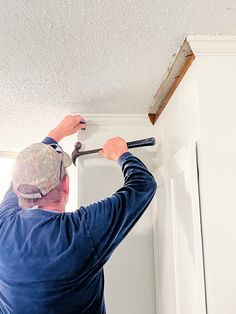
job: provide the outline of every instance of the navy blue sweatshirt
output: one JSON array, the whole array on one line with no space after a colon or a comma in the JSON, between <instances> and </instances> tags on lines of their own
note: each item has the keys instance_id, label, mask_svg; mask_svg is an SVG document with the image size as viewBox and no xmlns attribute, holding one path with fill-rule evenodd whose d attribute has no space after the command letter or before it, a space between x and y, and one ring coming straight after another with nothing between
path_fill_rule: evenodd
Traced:
<instances>
[{"instance_id":1,"label":"navy blue sweatshirt","mask_svg":"<svg viewBox=\"0 0 236 314\"><path fill-rule=\"evenodd\" d=\"M12 182L0 206L0 313L29 314L105 314L104 295L104 278L103 267L115 249L129 232L142 215L154 196L156 189L156 183L152 175L141 161L130 153L126 151L118 160L124 176L124 185L110 197L87 206L82 206L74 212L59 213L42 209L21 209L18 204L18 198L12 188ZM42 143L49 144L56 142L47 136Z\"/></svg>"}]
</instances>

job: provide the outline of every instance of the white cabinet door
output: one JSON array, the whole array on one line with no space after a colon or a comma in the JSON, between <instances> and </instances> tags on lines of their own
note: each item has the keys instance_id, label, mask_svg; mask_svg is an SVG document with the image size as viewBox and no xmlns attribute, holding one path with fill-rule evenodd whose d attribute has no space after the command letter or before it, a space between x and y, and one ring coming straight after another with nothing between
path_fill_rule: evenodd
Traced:
<instances>
[{"instance_id":1,"label":"white cabinet door","mask_svg":"<svg viewBox=\"0 0 236 314\"><path fill-rule=\"evenodd\" d=\"M163 165L158 169L157 178L161 179L157 196L157 204L154 216L155 231L156 271L157 293L159 314L202 314L206 313L205 300L204 278L201 236L201 229L199 203L196 152L196 148L195 144L188 144L182 148L176 153Z\"/></svg>"}]
</instances>

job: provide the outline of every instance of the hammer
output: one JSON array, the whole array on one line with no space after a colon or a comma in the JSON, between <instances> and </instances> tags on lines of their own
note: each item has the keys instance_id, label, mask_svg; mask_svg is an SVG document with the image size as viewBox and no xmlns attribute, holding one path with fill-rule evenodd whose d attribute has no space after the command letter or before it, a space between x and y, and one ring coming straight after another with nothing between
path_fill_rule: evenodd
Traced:
<instances>
[{"instance_id":1,"label":"hammer","mask_svg":"<svg viewBox=\"0 0 236 314\"><path fill-rule=\"evenodd\" d=\"M80 142L76 142L74 146L74 150L72 153L71 157L74 165L76 166L76 159L80 156L89 154L98 153L102 148L85 151L80 151L82 145ZM154 137L150 137L145 139L128 142L127 143L128 148L135 148L139 147L152 146L156 144L156 141Z\"/></svg>"}]
</instances>

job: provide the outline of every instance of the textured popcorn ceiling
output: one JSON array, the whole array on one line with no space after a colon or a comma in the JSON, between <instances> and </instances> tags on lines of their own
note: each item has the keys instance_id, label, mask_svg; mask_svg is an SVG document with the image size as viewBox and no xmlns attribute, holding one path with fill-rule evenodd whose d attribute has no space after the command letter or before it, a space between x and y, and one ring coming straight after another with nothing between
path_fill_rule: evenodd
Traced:
<instances>
[{"instance_id":1,"label":"textured popcorn ceiling","mask_svg":"<svg viewBox=\"0 0 236 314\"><path fill-rule=\"evenodd\" d=\"M179 0L142 0L138 1L122 0L97 1L93 0L57 0L53 1L47 0L0 0L0 132L6 136L10 135L13 125L19 130L27 123L37 127L65 113L81 112L94 113L147 113L153 97L158 88L184 39L187 34L213 34L236 35L236 0L191 0L187 1Z\"/></svg>"}]
</instances>

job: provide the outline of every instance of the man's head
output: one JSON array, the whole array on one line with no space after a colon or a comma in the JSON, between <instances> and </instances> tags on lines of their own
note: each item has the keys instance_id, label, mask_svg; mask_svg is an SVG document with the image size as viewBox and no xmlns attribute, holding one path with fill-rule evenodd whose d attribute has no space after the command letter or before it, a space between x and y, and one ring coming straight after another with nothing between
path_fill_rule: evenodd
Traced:
<instances>
[{"instance_id":1,"label":"man's head","mask_svg":"<svg viewBox=\"0 0 236 314\"><path fill-rule=\"evenodd\" d=\"M48 145L41 143L35 143L20 152L16 158L12 174L14 191L15 191L19 198L19 205L23 208L29 208L37 205L38 207L47 209L64 210L66 204L68 200L69 190L69 179L66 168L71 165L72 162L69 156L63 151L59 145L55 144Z\"/></svg>"}]
</instances>

